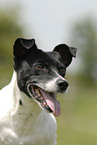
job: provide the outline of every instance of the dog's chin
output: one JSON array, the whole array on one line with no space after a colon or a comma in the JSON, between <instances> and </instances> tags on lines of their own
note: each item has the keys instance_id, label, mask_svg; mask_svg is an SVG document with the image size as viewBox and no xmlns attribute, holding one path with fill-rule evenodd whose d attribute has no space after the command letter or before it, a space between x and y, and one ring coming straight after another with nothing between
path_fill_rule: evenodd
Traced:
<instances>
[{"instance_id":1,"label":"dog's chin","mask_svg":"<svg viewBox=\"0 0 97 145\"><path fill-rule=\"evenodd\" d=\"M59 116L61 112L60 104L57 100L56 97L56 93L54 93L48 92L35 85L31 84L33 85L29 84L31 85L28 85L27 90L31 98L34 99L35 103L36 101L42 109L50 113L52 113L53 112L55 116Z\"/></svg>"}]
</instances>

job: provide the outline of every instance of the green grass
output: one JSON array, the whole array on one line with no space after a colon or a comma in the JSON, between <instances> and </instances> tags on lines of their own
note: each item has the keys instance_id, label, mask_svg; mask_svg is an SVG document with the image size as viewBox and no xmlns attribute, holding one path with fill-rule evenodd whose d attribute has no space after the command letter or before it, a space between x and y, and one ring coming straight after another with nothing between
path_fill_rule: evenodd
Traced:
<instances>
[{"instance_id":1,"label":"green grass","mask_svg":"<svg viewBox=\"0 0 97 145\"><path fill-rule=\"evenodd\" d=\"M67 94L62 96L59 95L58 98L61 103L61 107L62 111L61 115L58 117L57 118L57 123L58 127L57 132L57 139L58 145L97 145L97 87L88 87L84 86L84 87L76 85L69 89ZM72 83L71 87L73 85Z\"/></svg>"},{"instance_id":2,"label":"green grass","mask_svg":"<svg viewBox=\"0 0 97 145\"><path fill-rule=\"evenodd\" d=\"M5 62L0 62L0 89L9 83L12 77L13 70L12 65L14 64L10 63L10 60L7 65Z\"/></svg>"}]
</instances>

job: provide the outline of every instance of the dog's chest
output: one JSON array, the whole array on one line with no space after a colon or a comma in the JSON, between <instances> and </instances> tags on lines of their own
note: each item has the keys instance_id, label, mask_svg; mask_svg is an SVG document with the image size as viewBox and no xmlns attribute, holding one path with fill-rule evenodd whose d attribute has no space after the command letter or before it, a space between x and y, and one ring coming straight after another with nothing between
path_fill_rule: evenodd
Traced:
<instances>
[{"instance_id":1,"label":"dog's chest","mask_svg":"<svg viewBox=\"0 0 97 145\"><path fill-rule=\"evenodd\" d=\"M0 145L7 145L5 144L12 145L21 145L19 144L28 145L55 145L56 143L56 121L55 117L51 114L44 111L41 111L40 107L32 100L30 99L22 93L19 90L15 82L15 80L9 84L9 85L2 90L0 92ZM20 98L22 101L22 105L19 104Z\"/></svg>"},{"instance_id":2,"label":"dog's chest","mask_svg":"<svg viewBox=\"0 0 97 145\"><path fill-rule=\"evenodd\" d=\"M27 114L27 112L23 112L25 111L21 112L18 112L14 115L12 117L12 122L15 132L20 136L26 136L26 135L38 132L37 134L37 136L39 132L41 135L41 132L45 134L43 135L47 134L45 133L50 131L49 129L53 127L54 125L55 127L56 121L53 115L45 112L45 111L38 112Z\"/></svg>"},{"instance_id":3,"label":"dog's chest","mask_svg":"<svg viewBox=\"0 0 97 145\"><path fill-rule=\"evenodd\" d=\"M37 119L31 114L25 118L25 115L22 115L21 113L20 117L16 115L14 119L14 116L13 119L11 123L12 125L11 124L10 128L6 128L5 133L5 135L7 131L10 134L7 136L5 136L4 142L6 142L11 145L17 145L21 144L30 145L45 145L46 142L46 145L51 145L55 144L56 136L56 121L53 115L47 113L43 111L42 111Z\"/></svg>"},{"instance_id":4,"label":"dog's chest","mask_svg":"<svg viewBox=\"0 0 97 145\"><path fill-rule=\"evenodd\" d=\"M21 132L23 136L21 138L21 142L24 143L29 143L35 145L33 144L37 145L35 144L42 145L46 144L48 145L50 144L51 145L53 141L53 145L56 139L56 123L54 117L52 115L45 113L47 112L42 111L37 120L36 121L34 120L33 122L32 116L29 116L29 118L25 124L21 131L23 132Z\"/></svg>"}]
</instances>

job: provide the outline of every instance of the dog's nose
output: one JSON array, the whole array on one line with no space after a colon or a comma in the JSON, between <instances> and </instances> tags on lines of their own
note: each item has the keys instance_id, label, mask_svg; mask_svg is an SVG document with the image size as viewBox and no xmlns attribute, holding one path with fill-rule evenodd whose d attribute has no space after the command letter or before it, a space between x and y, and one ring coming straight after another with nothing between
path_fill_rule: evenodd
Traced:
<instances>
[{"instance_id":1,"label":"dog's nose","mask_svg":"<svg viewBox=\"0 0 97 145\"><path fill-rule=\"evenodd\" d=\"M65 80L58 80L58 86L60 90L61 91L65 91L69 85L67 81Z\"/></svg>"}]
</instances>

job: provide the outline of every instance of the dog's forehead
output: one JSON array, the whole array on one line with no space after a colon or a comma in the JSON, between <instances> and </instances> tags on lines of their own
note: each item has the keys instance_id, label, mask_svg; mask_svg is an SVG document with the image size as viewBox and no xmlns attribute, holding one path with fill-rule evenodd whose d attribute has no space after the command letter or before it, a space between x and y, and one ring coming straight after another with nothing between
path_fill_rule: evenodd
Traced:
<instances>
[{"instance_id":1,"label":"dog's forehead","mask_svg":"<svg viewBox=\"0 0 97 145\"><path fill-rule=\"evenodd\" d=\"M60 55L57 53L53 51L49 52L43 52L43 56L45 56L41 58L49 62L51 61L54 62L58 62L60 59Z\"/></svg>"},{"instance_id":2,"label":"dog's forehead","mask_svg":"<svg viewBox=\"0 0 97 145\"><path fill-rule=\"evenodd\" d=\"M36 56L38 56L36 60L36 61L40 61L41 63L41 61L45 63L46 63L46 62L50 64L53 63L54 64L60 62L60 55L56 52L52 51L48 52L42 51Z\"/></svg>"},{"instance_id":3,"label":"dog's forehead","mask_svg":"<svg viewBox=\"0 0 97 145\"><path fill-rule=\"evenodd\" d=\"M46 52L39 49L35 52L33 52L29 54L28 59L29 60L31 61L32 59L32 63L36 62L37 63L43 63L41 62L45 63L54 64L60 62L61 58L59 54L60 53L58 53L54 51Z\"/></svg>"}]
</instances>

